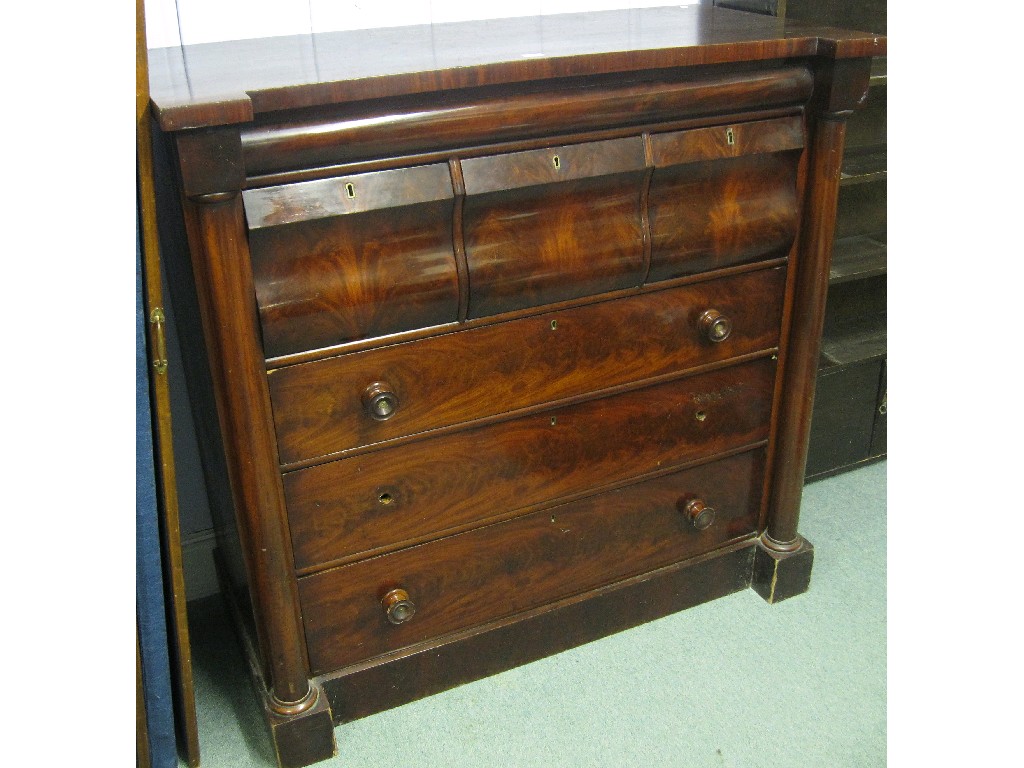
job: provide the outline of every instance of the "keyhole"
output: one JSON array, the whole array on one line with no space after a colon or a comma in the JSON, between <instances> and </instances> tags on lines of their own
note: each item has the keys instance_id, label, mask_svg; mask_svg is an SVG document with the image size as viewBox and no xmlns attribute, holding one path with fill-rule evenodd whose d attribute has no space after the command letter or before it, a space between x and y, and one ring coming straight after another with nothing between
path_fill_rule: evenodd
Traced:
<instances>
[{"instance_id":1,"label":"keyhole","mask_svg":"<svg viewBox=\"0 0 1024 768\"><path fill-rule=\"evenodd\" d=\"M355 199L355 191L353 183L346 183L345 188L346 194L349 199Z\"/></svg>"},{"instance_id":2,"label":"keyhole","mask_svg":"<svg viewBox=\"0 0 1024 768\"><path fill-rule=\"evenodd\" d=\"M560 170L560 158L558 155L554 155L552 159L553 165L556 170Z\"/></svg>"},{"instance_id":3,"label":"keyhole","mask_svg":"<svg viewBox=\"0 0 1024 768\"><path fill-rule=\"evenodd\" d=\"M735 139L734 132L732 128L728 128L726 132L727 144L732 147L735 143Z\"/></svg>"},{"instance_id":4,"label":"keyhole","mask_svg":"<svg viewBox=\"0 0 1024 768\"><path fill-rule=\"evenodd\" d=\"M384 505L389 505L394 502L394 498L391 494L387 493L381 493L378 497L379 504Z\"/></svg>"}]
</instances>

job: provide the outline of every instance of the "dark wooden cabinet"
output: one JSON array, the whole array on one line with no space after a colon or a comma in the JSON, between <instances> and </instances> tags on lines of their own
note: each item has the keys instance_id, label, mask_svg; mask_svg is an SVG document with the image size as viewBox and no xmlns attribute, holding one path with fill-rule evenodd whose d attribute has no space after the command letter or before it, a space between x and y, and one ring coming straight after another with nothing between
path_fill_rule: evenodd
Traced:
<instances>
[{"instance_id":1,"label":"dark wooden cabinet","mask_svg":"<svg viewBox=\"0 0 1024 768\"><path fill-rule=\"evenodd\" d=\"M703 6L544 17L250 41L151 51L153 109L173 153L187 253L167 264L179 314L202 320L182 338L219 540L219 563L282 766L302 766L334 754L333 726L751 586L771 603L807 590L814 548L797 533L814 389L823 329L845 321L825 311L847 120L868 92L871 57L885 52L884 38Z\"/></svg>"}]
</instances>

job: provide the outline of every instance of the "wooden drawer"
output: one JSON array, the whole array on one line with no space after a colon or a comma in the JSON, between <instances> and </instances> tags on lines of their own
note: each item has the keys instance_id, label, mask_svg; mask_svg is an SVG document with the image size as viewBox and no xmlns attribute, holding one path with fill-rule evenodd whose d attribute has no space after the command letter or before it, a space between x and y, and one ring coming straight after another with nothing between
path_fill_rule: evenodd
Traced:
<instances>
[{"instance_id":1,"label":"wooden drawer","mask_svg":"<svg viewBox=\"0 0 1024 768\"><path fill-rule=\"evenodd\" d=\"M465 246L470 278L469 317L479 317L639 285L643 280L644 258L641 192L646 171L643 144L640 137L635 137L463 160L462 167L466 191L464 218Z\"/></svg>"},{"instance_id":2,"label":"wooden drawer","mask_svg":"<svg viewBox=\"0 0 1024 768\"><path fill-rule=\"evenodd\" d=\"M243 192L265 356L272 357L325 347L353 340L458 320L459 288L452 233L454 195L446 163L247 190Z\"/></svg>"},{"instance_id":3,"label":"wooden drawer","mask_svg":"<svg viewBox=\"0 0 1024 768\"><path fill-rule=\"evenodd\" d=\"M776 362L766 358L751 362L531 415L363 454L283 475L296 568L302 571L373 551L396 548L505 514L559 499L767 439Z\"/></svg>"},{"instance_id":4,"label":"wooden drawer","mask_svg":"<svg viewBox=\"0 0 1024 768\"><path fill-rule=\"evenodd\" d=\"M729 541L753 533L757 526L764 471L764 449L757 449L704 465L397 552L298 579L308 651L313 674L335 669L442 634L490 621L712 550ZM381 604L382 597L394 588L405 589L416 608L412 618L398 626L389 622ZM684 512L687 503L698 497L715 510L714 524L698 532Z\"/></svg>"},{"instance_id":5,"label":"wooden drawer","mask_svg":"<svg viewBox=\"0 0 1024 768\"><path fill-rule=\"evenodd\" d=\"M649 207L652 247L649 281L663 280L735 264L786 254L795 240L799 217L798 168L804 142L802 117L793 117L653 135L650 141L655 168L649 194Z\"/></svg>"},{"instance_id":6,"label":"wooden drawer","mask_svg":"<svg viewBox=\"0 0 1024 768\"><path fill-rule=\"evenodd\" d=\"M271 371L269 381L281 461L286 465L410 434L666 374L777 346L786 270L782 267L571 309ZM373 382L381 382L397 396L398 407L386 421L370 417L362 395ZM699 317L713 308L732 320L733 332L723 341L712 343L701 332Z\"/></svg>"}]
</instances>

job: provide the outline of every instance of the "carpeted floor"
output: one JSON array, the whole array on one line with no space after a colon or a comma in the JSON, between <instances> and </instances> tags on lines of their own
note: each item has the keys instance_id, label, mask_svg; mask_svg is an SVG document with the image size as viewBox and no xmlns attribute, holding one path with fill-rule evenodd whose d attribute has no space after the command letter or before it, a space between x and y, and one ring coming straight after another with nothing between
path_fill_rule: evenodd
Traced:
<instances>
[{"instance_id":1,"label":"carpeted floor","mask_svg":"<svg viewBox=\"0 0 1024 768\"><path fill-rule=\"evenodd\" d=\"M339 755L321 766L354 768L622 768L627 767L790 768L866 768L886 764L886 464L882 462L811 484L805 490L800 529L815 546L816 557L810 592L770 607L750 589L469 685L337 728ZM216 597L192 605L193 658L203 766L210 768L273 766L272 749L237 648Z\"/></svg>"}]
</instances>

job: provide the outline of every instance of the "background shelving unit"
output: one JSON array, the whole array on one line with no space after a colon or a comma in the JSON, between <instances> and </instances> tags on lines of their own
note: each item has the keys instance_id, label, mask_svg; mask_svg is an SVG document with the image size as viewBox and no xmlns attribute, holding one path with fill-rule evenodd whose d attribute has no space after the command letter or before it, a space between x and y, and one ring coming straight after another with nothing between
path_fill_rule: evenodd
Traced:
<instances>
[{"instance_id":1,"label":"background shelving unit","mask_svg":"<svg viewBox=\"0 0 1024 768\"><path fill-rule=\"evenodd\" d=\"M884 56L873 61L867 103L849 119L841 181L833 258L806 473L808 482L881 459L886 456L886 298L887 248L886 225L887 160L886 149L887 70ZM711 0L717 6L884 34L886 30L886 0Z\"/></svg>"}]
</instances>

